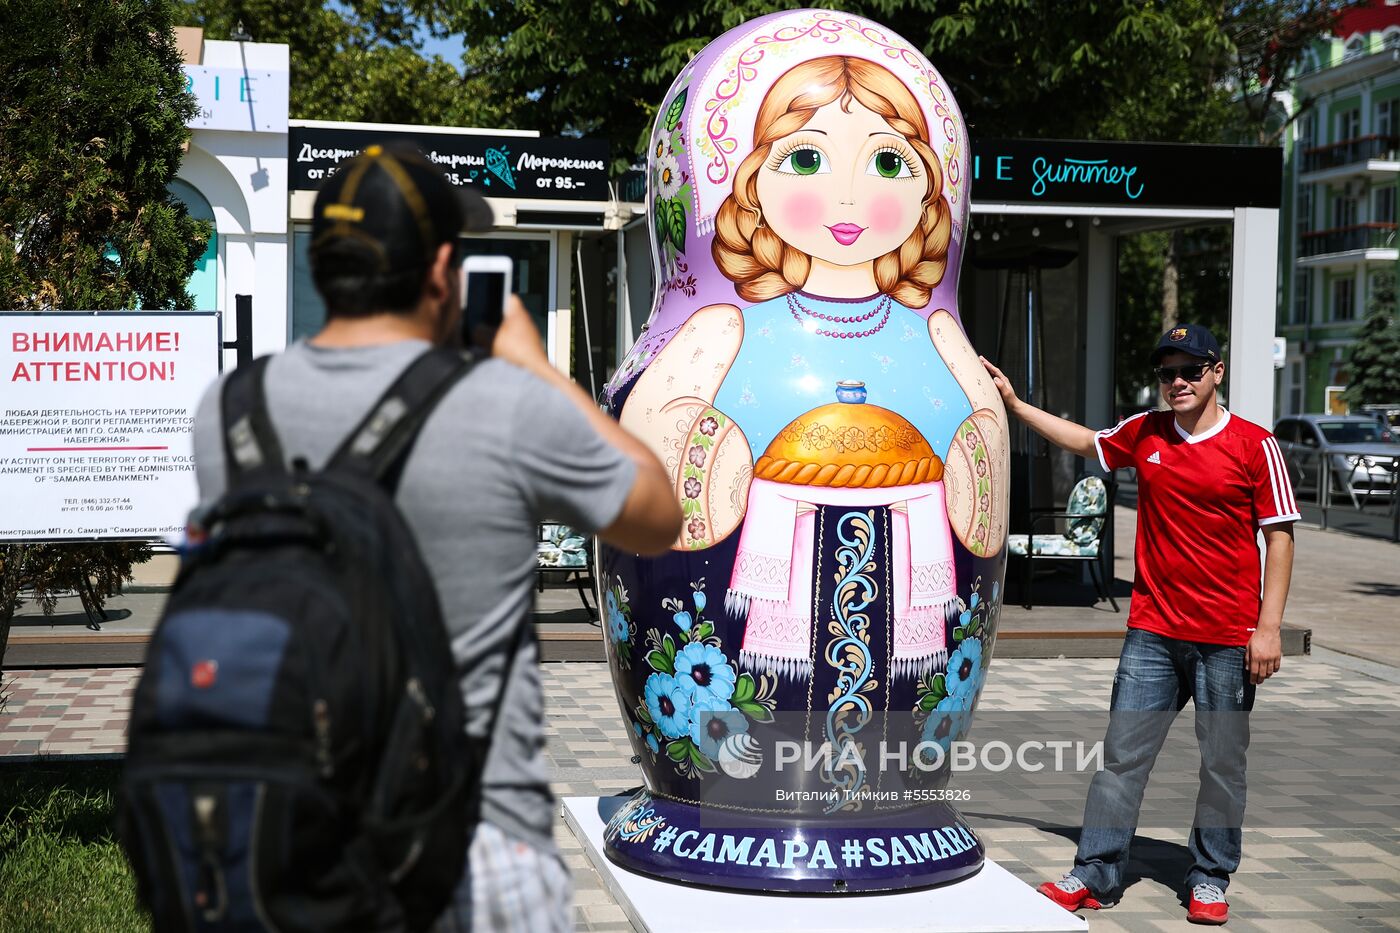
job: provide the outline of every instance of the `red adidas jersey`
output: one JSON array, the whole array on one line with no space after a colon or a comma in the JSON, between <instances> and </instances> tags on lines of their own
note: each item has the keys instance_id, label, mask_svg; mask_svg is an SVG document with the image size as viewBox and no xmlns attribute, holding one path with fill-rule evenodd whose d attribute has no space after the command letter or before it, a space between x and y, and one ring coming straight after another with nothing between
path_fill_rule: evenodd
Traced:
<instances>
[{"instance_id":1,"label":"red adidas jersey","mask_svg":"<svg viewBox=\"0 0 1400 933\"><path fill-rule=\"evenodd\" d=\"M1170 410L1138 414L1094 436L1100 462L1106 471L1128 466L1137 470L1138 502L1134 589L1127 625L1177 639L1234 646L1245 645L1256 628L1261 600L1261 569L1257 538L1260 526L1300 519L1282 455L1270 431L1225 411L1217 426L1196 436L1187 435Z\"/></svg>"}]
</instances>

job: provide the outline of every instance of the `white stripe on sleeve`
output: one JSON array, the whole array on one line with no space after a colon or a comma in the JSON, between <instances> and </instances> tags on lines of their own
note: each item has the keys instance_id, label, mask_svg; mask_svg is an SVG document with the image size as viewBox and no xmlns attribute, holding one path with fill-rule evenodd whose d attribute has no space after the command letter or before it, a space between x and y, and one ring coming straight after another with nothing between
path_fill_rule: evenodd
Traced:
<instances>
[{"instance_id":1,"label":"white stripe on sleeve","mask_svg":"<svg viewBox=\"0 0 1400 933\"><path fill-rule=\"evenodd\" d=\"M1284 514L1284 510L1279 491L1279 465L1274 456L1274 452L1270 442L1271 438L1266 438L1260 442L1268 470L1271 490L1274 502L1274 515Z\"/></svg>"},{"instance_id":2,"label":"white stripe on sleeve","mask_svg":"<svg viewBox=\"0 0 1400 933\"><path fill-rule=\"evenodd\" d=\"M1101 443L1101 437L1097 433L1094 438L1094 443L1100 466L1106 474L1112 472L1107 463Z\"/></svg>"},{"instance_id":3,"label":"white stripe on sleeve","mask_svg":"<svg viewBox=\"0 0 1400 933\"><path fill-rule=\"evenodd\" d=\"M1152 412L1148 412L1142 412L1125 419L1115 426L1095 433L1094 438L1095 449L1101 466L1106 473L1112 472L1106 461L1101 442L1113 436L1129 423L1145 417Z\"/></svg>"},{"instance_id":4,"label":"white stripe on sleeve","mask_svg":"<svg viewBox=\"0 0 1400 933\"><path fill-rule=\"evenodd\" d=\"M1286 466L1286 462L1275 438L1269 436L1267 440L1279 466L1280 488L1280 497L1284 506L1281 514L1296 514L1298 510L1291 485L1291 480Z\"/></svg>"},{"instance_id":5,"label":"white stripe on sleeve","mask_svg":"<svg viewBox=\"0 0 1400 933\"><path fill-rule=\"evenodd\" d=\"M1270 471L1270 480L1275 502L1275 516L1260 520L1261 525L1281 521L1297 520L1300 516L1297 509L1285 460L1274 438L1270 437L1261 442Z\"/></svg>"},{"instance_id":6,"label":"white stripe on sleeve","mask_svg":"<svg viewBox=\"0 0 1400 933\"><path fill-rule=\"evenodd\" d=\"M1296 501L1289 474L1285 469L1284 476L1285 490L1286 490L1289 503L1289 511L1295 513L1299 512ZM1276 440L1274 442L1276 451L1279 450ZM1280 457L1282 460L1282 455L1280 450Z\"/></svg>"}]
</instances>

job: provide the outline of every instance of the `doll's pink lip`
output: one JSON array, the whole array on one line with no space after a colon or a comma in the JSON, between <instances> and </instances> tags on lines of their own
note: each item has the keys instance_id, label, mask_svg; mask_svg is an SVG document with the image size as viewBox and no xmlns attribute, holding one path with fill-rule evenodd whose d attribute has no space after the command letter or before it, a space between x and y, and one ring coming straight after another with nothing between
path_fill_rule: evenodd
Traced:
<instances>
[{"instance_id":1,"label":"doll's pink lip","mask_svg":"<svg viewBox=\"0 0 1400 933\"><path fill-rule=\"evenodd\" d=\"M839 243L846 246L853 245L866 228L851 223L843 223L835 225L828 225L828 229Z\"/></svg>"}]
</instances>

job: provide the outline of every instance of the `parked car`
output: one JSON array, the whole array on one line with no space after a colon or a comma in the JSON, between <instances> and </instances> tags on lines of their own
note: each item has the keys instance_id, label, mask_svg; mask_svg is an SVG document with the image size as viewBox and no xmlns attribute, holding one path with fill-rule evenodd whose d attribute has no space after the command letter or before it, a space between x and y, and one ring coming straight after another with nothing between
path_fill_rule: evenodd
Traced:
<instances>
[{"instance_id":1,"label":"parked car","mask_svg":"<svg viewBox=\"0 0 1400 933\"><path fill-rule=\"evenodd\" d=\"M1392 441L1400 443L1400 403L1391 405L1367 405L1362 407L1360 414L1375 418L1381 429L1382 440Z\"/></svg>"},{"instance_id":2,"label":"parked car","mask_svg":"<svg viewBox=\"0 0 1400 933\"><path fill-rule=\"evenodd\" d=\"M1273 430L1284 456L1296 491L1304 493L1316 490L1323 456L1328 457L1333 490L1355 496L1389 496L1397 486L1397 471L1400 467L1400 443L1384 440L1381 425L1372 417L1352 415L1303 414L1280 419Z\"/></svg>"}]
</instances>

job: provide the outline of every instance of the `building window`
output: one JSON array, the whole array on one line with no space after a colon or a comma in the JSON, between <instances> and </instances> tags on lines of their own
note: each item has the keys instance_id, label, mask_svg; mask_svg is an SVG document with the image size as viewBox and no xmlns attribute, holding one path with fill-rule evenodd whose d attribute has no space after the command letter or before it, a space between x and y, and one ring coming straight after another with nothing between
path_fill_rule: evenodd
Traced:
<instances>
[{"instance_id":1,"label":"building window","mask_svg":"<svg viewBox=\"0 0 1400 933\"><path fill-rule=\"evenodd\" d=\"M1302 324L1308 322L1308 309L1311 303L1312 279L1312 271L1308 269L1303 269L1296 272L1292 324Z\"/></svg>"},{"instance_id":2,"label":"building window","mask_svg":"<svg viewBox=\"0 0 1400 933\"><path fill-rule=\"evenodd\" d=\"M1335 142L1349 141L1360 136L1360 108L1356 107L1337 113Z\"/></svg>"},{"instance_id":3,"label":"building window","mask_svg":"<svg viewBox=\"0 0 1400 933\"><path fill-rule=\"evenodd\" d=\"M1344 60L1349 60L1358 56L1364 53L1366 44L1363 36L1358 35L1350 40L1345 45L1345 49Z\"/></svg>"},{"instance_id":4,"label":"building window","mask_svg":"<svg viewBox=\"0 0 1400 933\"><path fill-rule=\"evenodd\" d=\"M1302 185L1299 189L1297 205L1297 225L1300 232L1307 232L1314 229L1314 189L1312 185Z\"/></svg>"},{"instance_id":5,"label":"building window","mask_svg":"<svg viewBox=\"0 0 1400 933\"><path fill-rule=\"evenodd\" d=\"M1400 99L1394 98L1378 102L1375 106L1375 119L1373 125L1373 133L1383 137L1392 135L1400 124L1397 118L1400 114ZM1396 31L1393 36L1400 38L1400 31Z\"/></svg>"},{"instance_id":6,"label":"building window","mask_svg":"<svg viewBox=\"0 0 1400 933\"><path fill-rule=\"evenodd\" d=\"M1333 202L1332 228L1341 228L1354 226L1357 221L1357 199L1338 195Z\"/></svg>"},{"instance_id":7,"label":"building window","mask_svg":"<svg viewBox=\"0 0 1400 933\"><path fill-rule=\"evenodd\" d=\"M509 238L496 236L488 238L463 237L460 241L463 256L483 254L508 255L513 261L513 289L518 294L542 336L547 335L550 297L550 261L551 243L547 237ZM289 339L293 341L314 335L325 324L326 310L312 278L308 251L311 240L311 227L300 225L293 230L292 302Z\"/></svg>"},{"instance_id":8,"label":"building window","mask_svg":"<svg viewBox=\"0 0 1400 933\"><path fill-rule=\"evenodd\" d=\"M1400 29L1392 29L1385 34L1384 39L1384 46L1387 50L1400 48ZM1389 3L1387 5L1396 5Z\"/></svg>"},{"instance_id":9,"label":"building window","mask_svg":"<svg viewBox=\"0 0 1400 933\"><path fill-rule=\"evenodd\" d=\"M1302 361L1293 361L1290 366L1290 381L1288 413L1293 414L1302 412L1303 408L1304 380L1304 366Z\"/></svg>"},{"instance_id":10,"label":"building window","mask_svg":"<svg viewBox=\"0 0 1400 933\"><path fill-rule=\"evenodd\" d=\"M310 226L297 226L292 233L292 301L289 319L289 342L314 335L324 325L326 316L325 305L314 285L308 251L312 237Z\"/></svg>"},{"instance_id":11,"label":"building window","mask_svg":"<svg viewBox=\"0 0 1400 933\"><path fill-rule=\"evenodd\" d=\"M1396 187L1393 183L1377 188L1373 192L1372 221L1379 223L1388 223L1392 224L1396 222Z\"/></svg>"},{"instance_id":12,"label":"building window","mask_svg":"<svg viewBox=\"0 0 1400 933\"><path fill-rule=\"evenodd\" d=\"M1354 320L1354 299L1355 291L1353 278L1340 278L1332 281L1332 297L1331 320L1336 321L1349 321Z\"/></svg>"},{"instance_id":13,"label":"building window","mask_svg":"<svg viewBox=\"0 0 1400 933\"><path fill-rule=\"evenodd\" d=\"M541 335L547 338L548 331L550 292L550 265L551 243L547 237L505 238L498 235L489 237L463 237L459 240L462 256L485 255L506 255L512 260L512 288L517 293Z\"/></svg>"}]
</instances>

